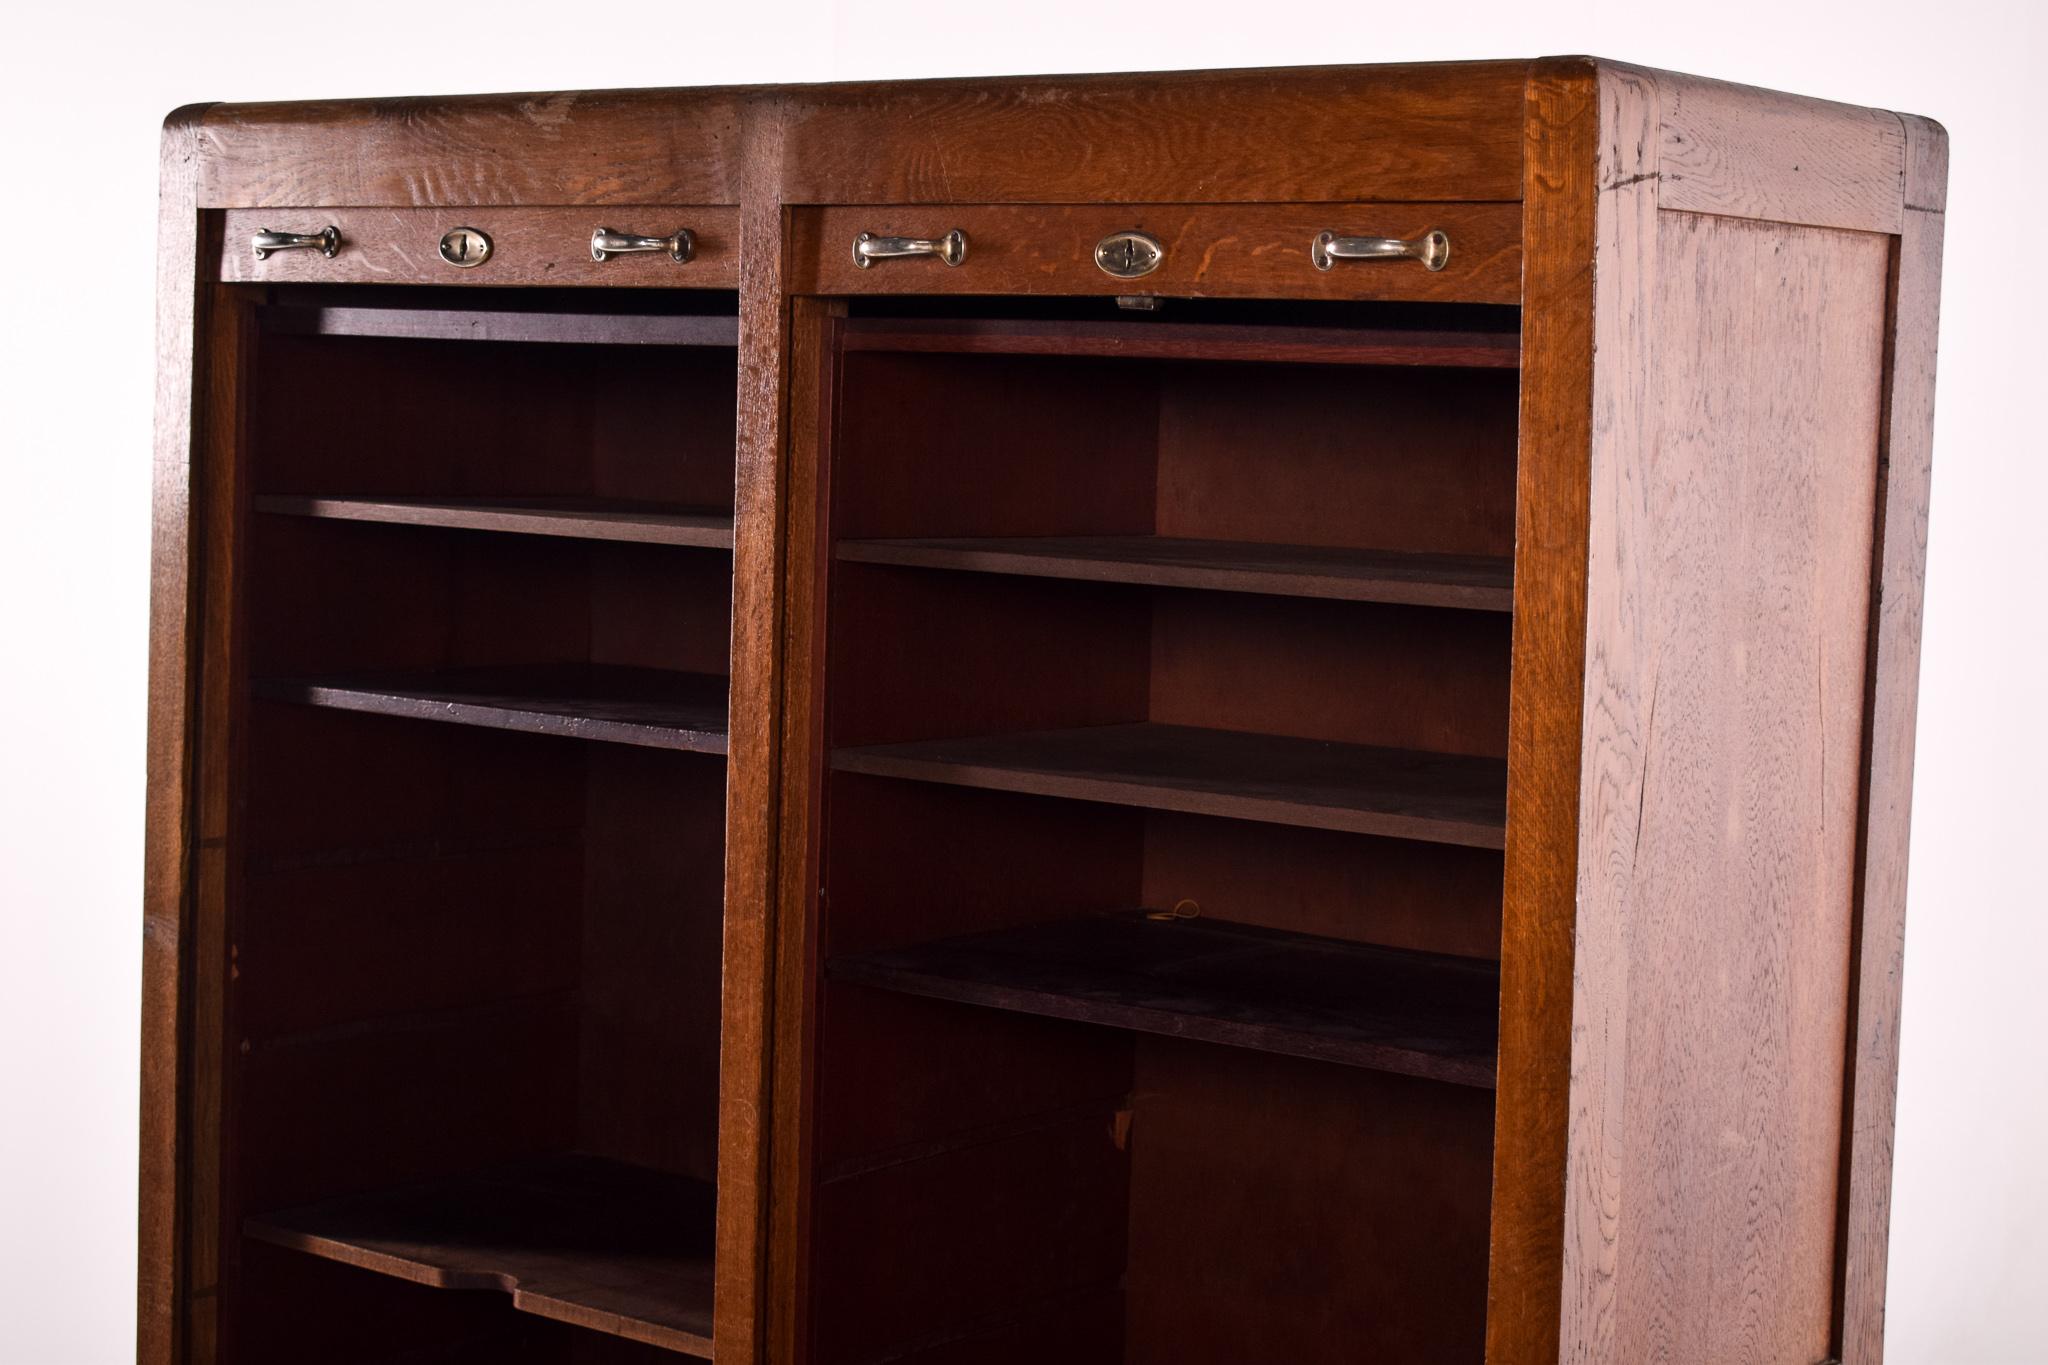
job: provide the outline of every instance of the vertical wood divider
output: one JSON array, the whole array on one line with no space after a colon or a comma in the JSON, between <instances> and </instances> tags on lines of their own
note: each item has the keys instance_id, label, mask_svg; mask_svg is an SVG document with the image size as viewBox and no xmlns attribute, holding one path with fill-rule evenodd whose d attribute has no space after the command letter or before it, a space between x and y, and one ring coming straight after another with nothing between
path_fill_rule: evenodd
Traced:
<instances>
[{"instance_id":1,"label":"vertical wood divider","mask_svg":"<svg viewBox=\"0 0 2048 1365\"><path fill-rule=\"evenodd\" d=\"M201 1362L215 1359L223 1330L220 1304L238 1262L240 1214L224 1197L223 1171L233 1166L232 1137L225 1127L234 1077L231 908L238 904L244 869L241 816L246 807L247 682L243 577L249 474L245 398L257 334L251 299L232 287L211 287L204 336L209 359L199 431L196 518L202 569L196 595L200 638L195 756L197 823L186 968L188 979L187 1142L187 1357Z\"/></svg>"},{"instance_id":2,"label":"vertical wood divider","mask_svg":"<svg viewBox=\"0 0 2048 1365\"><path fill-rule=\"evenodd\" d=\"M1582 693L1585 653L1590 448L1594 422L1594 260L1598 244L1596 171L1601 162L1599 74L1589 61L1560 59L1537 63L1528 83L1524 210L1525 267L1507 822L1503 912L1501 1020L1488 1300L1487 1361L1500 1365L1558 1359L1560 1324L1574 969Z\"/></svg>"},{"instance_id":3,"label":"vertical wood divider","mask_svg":"<svg viewBox=\"0 0 2048 1365\"><path fill-rule=\"evenodd\" d=\"M779 582L785 550L785 369L789 308L784 286L786 238L780 192L783 134L780 101L756 100L744 105L737 411L737 425L722 983L714 1341L721 1362L752 1362L762 1358L763 1298L770 1049L768 1008L774 984L772 908L776 883L776 812L783 627Z\"/></svg>"}]
</instances>

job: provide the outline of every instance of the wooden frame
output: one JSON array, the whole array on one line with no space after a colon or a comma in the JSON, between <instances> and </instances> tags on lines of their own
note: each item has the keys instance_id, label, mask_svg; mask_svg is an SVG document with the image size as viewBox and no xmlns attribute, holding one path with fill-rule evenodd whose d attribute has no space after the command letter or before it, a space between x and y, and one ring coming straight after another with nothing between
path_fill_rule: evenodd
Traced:
<instances>
[{"instance_id":1,"label":"wooden frame","mask_svg":"<svg viewBox=\"0 0 2048 1365\"><path fill-rule=\"evenodd\" d=\"M139 1360L210 1361L224 1350L212 1289L233 1213L221 1205L230 946L224 939L244 709L236 508L250 496L240 416L261 291L310 280L737 289L738 370L715 1317L719 1360L804 1360L818 934L813 902L824 772L825 460L850 300L962 294L1068 299L1122 292L1086 256L1103 224L1163 232L1176 264L1140 291L1175 297L1519 305L1521 385L1486 1353L1489 1360L1830 1358L1879 1363L1946 144L1933 122L1584 59L1519 63L185 108L166 120L162 157L145 941ZM1833 566L1798 603L1799 632L1744 609L1707 559L1660 552L1686 529L1761 516L1750 504L1677 503L1685 460L1712 448L1803 496L1822 481L1869 517L1763 530ZM1753 658L1747 681L1838 742L1758 789L1726 742L1658 714L1664 651L1675 638ZM572 236L593 213L620 230L656 232L644 205L691 205L707 226L701 267L598 266L558 243L488 271L441 279L411 243L461 219ZM1488 248L1439 276L1290 273L1287 242L1327 207L1449 222ZM1744 792L1822 812L1769 877L1681 834L1673 764L1707 792ZM1702 1096L1702 1126L1768 1089L1748 1190L1791 1211L1763 1229L1733 1224L1734 1187L1683 1169L1710 1141L1706 1128L1653 1122L1680 1083ZM853 271L841 238L867 222L887 232L966 227L995 245L960 272ZM1759 949L1762 924L1733 914L1712 946L1654 909L1672 894L1782 911L1788 896L1828 907L1812 937ZM1665 978L1659 954L1688 955L1694 975L1842 963L1839 983L1810 996L1706 996ZM370 245L324 276L306 252L254 263L235 246L250 225L300 229L327 209ZM1729 1312L1717 1280L1640 1230L1646 1208L1774 1284L1771 1308ZM1687 423L1712 386L1752 427L1795 436L1778 464ZM1765 1083L1711 1047L1675 1070L1668 1037L1704 1027L1790 1056ZM1790 253L1805 311L1765 319L1741 292L1765 253ZM1767 414L1754 406L1771 380L1692 327L1704 317L1811 386ZM439 525L487 524L443 508Z\"/></svg>"}]
</instances>

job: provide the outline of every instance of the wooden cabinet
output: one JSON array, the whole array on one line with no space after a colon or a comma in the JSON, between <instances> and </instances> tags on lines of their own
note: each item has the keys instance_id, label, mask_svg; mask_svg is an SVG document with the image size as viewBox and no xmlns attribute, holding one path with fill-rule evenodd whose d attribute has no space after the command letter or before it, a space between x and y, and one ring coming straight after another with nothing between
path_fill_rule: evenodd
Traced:
<instances>
[{"instance_id":1,"label":"wooden cabinet","mask_svg":"<svg viewBox=\"0 0 2048 1365\"><path fill-rule=\"evenodd\" d=\"M1945 154L1933 123L1583 59L1518 63L191 108L165 127L146 948L140 1361L723 1362L1776 1362L1878 1363Z\"/></svg>"}]
</instances>

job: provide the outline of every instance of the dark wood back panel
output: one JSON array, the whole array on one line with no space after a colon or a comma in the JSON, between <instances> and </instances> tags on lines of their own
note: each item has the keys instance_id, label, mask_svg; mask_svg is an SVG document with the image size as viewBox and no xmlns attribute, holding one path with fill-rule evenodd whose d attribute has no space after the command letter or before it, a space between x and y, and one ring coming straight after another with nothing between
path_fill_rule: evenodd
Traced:
<instances>
[{"instance_id":1,"label":"dark wood back panel","mask_svg":"<svg viewBox=\"0 0 2048 1365\"><path fill-rule=\"evenodd\" d=\"M724 763L714 757L590 745L583 856L576 1123L577 1149L710 1182L715 1176L721 964Z\"/></svg>"},{"instance_id":2,"label":"dark wood back panel","mask_svg":"<svg viewBox=\"0 0 2048 1365\"><path fill-rule=\"evenodd\" d=\"M562 345L295 335L266 335L255 391L255 488L264 493L488 498L587 496L730 510L733 503L735 359L730 348Z\"/></svg>"},{"instance_id":3,"label":"dark wood back panel","mask_svg":"<svg viewBox=\"0 0 2048 1365\"><path fill-rule=\"evenodd\" d=\"M1469 1362L1482 1352L1492 1108L1488 1092L1171 1040L1139 1040L1130 1142L1132 1157L1126 1365L1221 1365L1252 1360L1337 1364L1356 1361Z\"/></svg>"},{"instance_id":4,"label":"dark wood back panel","mask_svg":"<svg viewBox=\"0 0 2048 1365\"><path fill-rule=\"evenodd\" d=\"M1162 535L1462 554L1507 555L1513 553L1516 376L1513 371L1354 367L1201 365L1169 367L1161 381L1156 530Z\"/></svg>"},{"instance_id":5,"label":"dark wood back panel","mask_svg":"<svg viewBox=\"0 0 2048 1365\"><path fill-rule=\"evenodd\" d=\"M1504 615L1240 594L1161 591L1151 595L1148 718L1155 721L1497 758L1504 754L1508 690L1509 622Z\"/></svg>"}]
</instances>

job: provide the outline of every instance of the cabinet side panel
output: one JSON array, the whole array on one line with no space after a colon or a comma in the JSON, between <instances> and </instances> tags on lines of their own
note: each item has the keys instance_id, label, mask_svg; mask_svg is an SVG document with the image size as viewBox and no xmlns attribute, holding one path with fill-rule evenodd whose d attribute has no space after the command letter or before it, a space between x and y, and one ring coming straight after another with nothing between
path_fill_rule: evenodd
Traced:
<instances>
[{"instance_id":1,"label":"cabinet side panel","mask_svg":"<svg viewBox=\"0 0 2048 1365\"><path fill-rule=\"evenodd\" d=\"M1908 145L1906 203L1893 271L1891 345L1872 645L1862 878L1845 1176L1838 1357L1847 1365L1880 1365L1882 1356L1907 880L1908 829L1911 804L1931 455L1936 344L1947 166L1947 134L1930 120L1903 116Z\"/></svg>"},{"instance_id":2,"label":"cabinet side panel","mask_svg":"<svg viewBox=\"0 0 2048 1365\"><path fill-rule=\"evenodd\" d=\"M1861 789L1871 563L1887 316L1888 236L1661 212L1644 348L1652 438L1633 446L1596 444L1590 572L1613 601L1614 638L1589 643L1588 709L1623 714L1637 739L1633 764L1604 764L1624 801L1582 844L1582 897L1614 898L1600 913L1620 928L1626 981L1622 1108L1612 1165L1613 1295L1603 1357L1634 1361L1808 1365L1830 1354L1842 1113ZM1588 1274L1567 1246L1567 1283Z\"/></svg>"},{"instance_id":3,"label":"cabinet side panel","mask_svg":"<svg viewBox=\"0 0 2048 1365\"><path fill-rule=\"evenodd\" d=\"M165 122L161 151L150 624L140 1089L137 1358L140 1365L166 1365L179 1354L180 1122L180 1058L182 1049L183 937L188 904L191 805L190 720L193 692L190 509L190 464L195 406L194 337L197 317L200 220L195 204L196 156L191 132L206 106L176 110Z\"/></svg>"}]
</instances>

